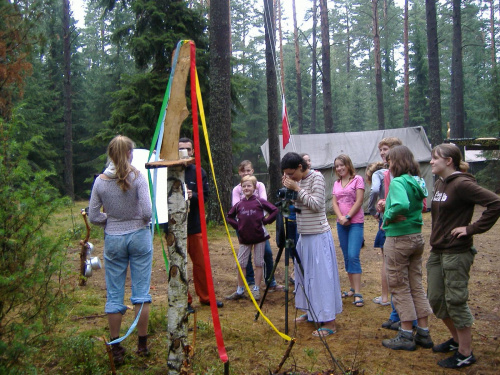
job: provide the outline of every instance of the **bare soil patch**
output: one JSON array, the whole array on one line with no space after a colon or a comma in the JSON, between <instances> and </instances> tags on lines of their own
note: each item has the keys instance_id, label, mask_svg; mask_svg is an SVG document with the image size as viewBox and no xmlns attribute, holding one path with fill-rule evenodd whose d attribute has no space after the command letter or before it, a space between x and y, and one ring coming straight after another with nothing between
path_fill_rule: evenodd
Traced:
<instances>
[{"instance_id":1,"label":"bare soil patch","mask_svg":"<svg viewBox=\"0 0 500 375\"><path fill-rule=\"evenodd\" d=\"M500 255L498 251L500 240L500 223L487 233L475 237L475 245L479 251L471 272L469 305L476 319L473 328L473 349L478 361L474 366L458 371L442 369L435 363L447 355L434 353L429 349L418 348L415 352L392 351L381 346L382 339L393 337L397 332L381 328L381 323L388 319L391 310L390 306L383 307L371 301L380 294L380 268L382 260L380 252L372 247L377 228L377 221L367 216L365 226L365 246L362 250L361 259L363 269L362 288L365 304L362 308L354 306L351 298L344 299L344 310L337 318L337 333L326 338L330 352L346 371L350 369L366 374L500 374L499 338L500 334L500 305L498 294ZM225 301L224 297L232 293L236 287L236 274L235 261L223 227L209 229L209 243L216 298L224 301L225 306L219 312L224 339L230 362L231 374L266 374L276 369L287 347L287 343L261 318L254 322L256 310L250 300ZM311 336L314 326L310 323L294 323L296 313L291 286L289 297L289 336L296 338L296 344L280 372L307 374L342 373L332 360L325 347L318 338ZM222 374L224 368L218 357L209 307L200 305L195 296L194 288L190 279L190 290L195 300L193 304L196 310L197 330L192 361L193 374ZM166 373L167 333L164 329L157 329L149 336L153 356L144 360L131 356L120 372L125 373L143 372L152 373ZM167 277L160 243L158 238L155 242L155 256L152 279L153 310L156 320L167 313ZM283 292L269 293L262 310L280 331L284 332L285 308L285 296ZM105 294L104 271L98 271L89 280L85 288L101 301L96 311L104 310ZM430 321L431 334L435 343L447 340L449 336L443 323L432 316ZM333 218L331 221L341 278L342 290L349 289ZM430 248L428 244L431 216L428 212L424 217L424 233L427 245L424 259L428 258ZM88 319L84 324L106 331L106 318ZM284 256L277 269L276 280L284 284ZM96 246L96 254L102 258L102 241L90 239ZM135 337L126 340L125 345L133 353L136 344ZM127 328L132 320L132 314L127 313L122 327ZM271 243L275 257L278 251L272 236ZM237 248L237 240L232 230L233 245ZM78 254L72 254L76 266ZM476 212L476 217L483 211L479 208ZM188 267L191 275L191 263L188 259ZM194 315L189 321L193 327ZM424 263L424 282L426 276ZM190 340L194 337L191 331Z\"/></svg>"}]
</instances>

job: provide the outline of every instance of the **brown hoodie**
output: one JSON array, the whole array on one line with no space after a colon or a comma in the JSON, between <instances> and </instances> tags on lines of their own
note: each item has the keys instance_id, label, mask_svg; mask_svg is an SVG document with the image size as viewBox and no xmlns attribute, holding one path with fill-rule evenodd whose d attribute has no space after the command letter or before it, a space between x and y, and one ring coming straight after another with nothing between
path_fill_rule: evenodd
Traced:
<instances>
[{"instance_id":1,"label":"brown hoodie","mask_svg":"<svg viewBox=\"0 0 500 375\"><path fill-rule=\"evenodd\" d=\"M430 243L434 252L457 253L468 251L473 244L473 235L485 232L491 228L500 216L500 198L492 192L478 185L474 177L470 174L457 172L444 179L438 179L435 183L431 209L432 221L432 229ZM476 222L471 224L475 203L487 208ZM466 226L467 235L460 238L452 236L451 232L454 228Z\"/></svg>"}]
</instances>

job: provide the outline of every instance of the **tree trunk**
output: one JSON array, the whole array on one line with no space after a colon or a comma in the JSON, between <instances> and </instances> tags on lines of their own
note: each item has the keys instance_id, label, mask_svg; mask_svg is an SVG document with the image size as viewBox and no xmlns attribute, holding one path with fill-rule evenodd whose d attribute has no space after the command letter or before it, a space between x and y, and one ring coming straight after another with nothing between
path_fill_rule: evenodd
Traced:
<instances>
[{"instance_id":1,"label":"tree trunk","mask_svg":"<svg viewBox=\"0 0 500 375\"><path fill-rule=\"evenodd\" d=\"M298 35L297 20L296 13L295 0L292 1L293 12L294 33L295 55L296 80L297 99L298 125L298 133L303 135L303 112L302 103L301 76L300 53Z\"/></svg>"},{"instance_id":2,"label":"tree trunk","mask_svg":"<svg viewBox=\"0 0 500 375\"><path fill-rule=\"evenodd\" d=\"M311 87L311 116L310 133L312 134L316 133L316 125L317 119L316 115L317 111L317 51L317 40L316 36L317 32L317 0L313 0L313 12L312 19L313 17L312 42L312 54Z\"/></svg>"},{"instance_id":3,"label":"tree trunk","mask_svg":"<svg viewBox=\"0 0 500 375\"><path fill-rule=\"evenodd\" d=\"M408 0L405 0L404 7L404 120L403 127L410 127L409 104L410 95L409 76L409 56L408 33Z\"/></svg>"},{"instance_id":4,"label":"tree trunk","mask_svg":"<svg viewBox=\"0 0 500 375\"><path fill-rule=\"evenodd\" d=\"M321 35L322 47L322 75L323 97L323 106L325 133L333 133L334 131L332 103L331 76L330 61L329 25L327 2L327 0L320 0Z\"/></svg>"},{"instance_id":5,"label":"tree trunk","mask_svg":"<svg viewBox=\"0 0 500 375\"><path fill-rule=\"evenodd\" d=\"M493 70L496 71L496 47L495 38L494 9L495 3L494 5L494 0L490 0L490 25L491 47L491 59Z\"/></svg>"},{"instance_id":6,"label":"tree trunk","mask_svg":"<svg viewBox=\"0 0 500 375\"><path fill-rule=\"evenodd\" d=\"M167 315L168 319L167 342L169 348L167 361L168 369L168 374L180 374L184 362L188 359L186 354L187 338L187 324L188 320L187 305L188 282L187 271L187 221L189 201L185 201L184 178L185 168L181 166L168 167L167 189L168 193L169 224L166 239L168 247L169 264L168 277L168 310Z\"/></svg>"},{"instance_id":7,"label":"tree trunk","mask_svg":"<svg viewBox=\"0 0 500 375\"><path fill-rule=\"evenodd\" d=\"M268 129L269 153L269 174L270 182L269 186L270 190L270 196L274 196L275 192L281 187L280 150L278 131L278 109L277 80L274 56L276 56L275 45L275 31L276 27L275 16L273 5L273 0L264 0L265 33L266 51L266 67L267 99Z\"/></svg>"},{"instance_id":8,"label":"tree trunk","mask_svg":"<svg viewBox=\"0 0 500 375\"><path fill-rule=\"evenodd\" d=\"M281 11L281 4L280 0L275 0L275 5L277 10L279 35L279 48L280 46L279 53L280 73L281 83L280 81L282 95L283 94L285 97L285 76L284 65L283 46L282 42L283 38L282 31L281 16L282 18Z\"/></svg>"},{"instance_id":9,"label":"tree trunk","mask_svg":"<svg viewBox=\"0 0 500 375\"><path fill-rule=\"evenodd\" d=\"M497 67L496 60L496 50L495 33L494 4L494 0L490 0L490 25L491 47L491 52L492 72L491 71L492 78L492 85L491 90L492 94L493 120L498 124L500 120L499 89L499 84Z\"/></svg>"},{"instance_id":10,"label":"tree trunk","mask_svg":"<svg viewBox=\"0 0 500 375\"><path fill-rule=\"evenodd\" d=\"M430 122L429 126L430 130L430 141L433 146L439 145L443 142L442 129L441 106L440 81L438 42L437 27L436 4L436 0L426 0L427 37L429 73L429 96L430 118Z\"/></svg>"},{"instance_id":11,"label":"tree trunk","mask_svg":"<svg viewBox=\"0 0 500 375\"><path fill-rule=\"evenodd\" d=\"M452 56L451 79L451 129L450 134L451 138L463 138L465 133L464 130L464 113L463 90L463 76L462 53L461 11L461 0L453 0L453 33Z\"/></svg>"},{"instance_id":12,"label":"tree trunk","mask_svg":"<svg viewBox=\"0 0 500 375\"><path fill-rule=\"evenodd\" d=\"M348 6L347 4L345 8L346 14L346 66L346 71L349 78L350 73L350 69L351 63L350 64L351 56L351 45L350 24L350 10ZM348 89L350 86L350 81L348 78L347 87Z\"/></svg>"},{"instance_id":13,"label":"tree trunk","mask_svg":"<svg viewBox=\"0 0 500 375\"><path fill-rule=\"evenodd\" d=\"M210 112L210 142L213 155L213 162L223 209L226 213L231 207L231 194L233 186L231 161L232 157L231 118L231 96L230 73L230 47L229 2L225 0L211 0L210 5L210 92L209 100ZM223 222L221 212L217 204L210 205L209 218L219 223ZM214 194L213 201L218 198Z\"/></svg>"},{"instance_id":14,"label":"tree trunk","mask_svg":"<svg viewBox=\"0 0 500 375\"><path fill-rule=\"evenodd\" d=\"M382 75L381 64L380 43L380 39L378 23L378 0L372 0L373 34L374 42L375 76L376 95L377 101L378 126L379 130L385 129L384 109L383 98Z\"/></svg>"},{"instance_id":15,"label":"tree trunk","mask_svg":"<svg viewBox=\"0 0 500 375\"><path fill-rule=\"evenodd\" d=\"M63 85L64 105L64 160L64 178L65 194L74 201L73 163L72 130L72 117L71 78L71 55L70 32L69 21L70 23L70 14L69 0L63 0L63 43L64 65L64 81Z\"/></svg>"}]
</instances>

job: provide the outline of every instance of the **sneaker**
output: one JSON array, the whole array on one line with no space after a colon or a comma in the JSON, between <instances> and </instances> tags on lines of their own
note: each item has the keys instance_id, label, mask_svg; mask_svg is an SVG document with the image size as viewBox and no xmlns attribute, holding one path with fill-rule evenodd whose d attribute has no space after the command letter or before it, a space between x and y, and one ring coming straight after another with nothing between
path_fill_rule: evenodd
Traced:
<instances>
[{"instance_id":1,"label":"sneaker","mask_svg":"<svg viewBox=\"0 0 500 375\"><path fill-rule=\"evenodd\" d=\"M400 330L395 338L382 340L382 345L390 349L397 350L403 350L412 351L416 350L416 345L413 336L413 332L405 332Z\"/></svg>"},{"instance_id":2,"label":"sneaker","mask_svg":"<svg viewBox=\"0 0 500 375\"><path fill-rule=\"evenodd\" d=\"M195 310L189 302L187 308L188 309L186 309L189 315L190 314L194 314L195 312Z\"/></svg>"},{"instance_id":3,"label":"sneaker","mask_svg":"<svg viewBox=\"0 0 500 375\"><path fill-rule=\"evenodd\" d=\"M399 322L394 322L390 327L389 329L397 331L399 331L401 326L401 321L397 321Z\"/></svg>"},{"instance_id":4,"label":"sneaker","mask_svg":"<svg viewBox=\"0 0 500 375\"><path fill-rule=\"evenodd\" d=\"M432 348L433 352L448 353L446 352L456 351L458 350L459 344L452 338L445 342L437 345Z\"/></svg>"},{"instance_id":5,"label":"sneaker","mask_svg":"<svg viewBox=\"0 0 500 375\"><path fill-rule=\"evenodd\" d=\"M274 285L270 286L268 290L269 292L280 291L284 291L284 286L276 283Z\"/></svg>"},{"instance_id":6,"label":"sneaker","mask_svg":"<svg viewBox=\"0 0 500 375\"><path fill-rule=\"evenodd\" d=\"M236 290L234 293L230 295L225 297L227 301L228 300L237 300L245 298L245 297L244 293L239 294Z\"/></svg>"},{"instance_id":7,"label":"sneaker","mask_svg":"<svg viewBox=\"0 0 500 375\"><path fill-rule=\"evenodd\" d=\"M382 324L382 328L398 331L400 331L399 330L401 323L400 321L394 322L393 320L389 319Z\"/></svg>"},{"instance_id":8,"label":"sneaker","mask_svg":"<svg viewBox=\"0 0 500 375\"><path fill-rule=\"evenodd\" d=\"M382 324L382 328L389 329L391 329L392 324L397 323L393 321L394 320L389 319L383 323Z\"/></svg>"},{"instance_id":9,"label":"sneaker","mask_svg":"<svg viewBox=\"0 0 500 375\"><path fill-rule=\"evenodd\" d=\"M429 332L428 330L426 331L419 327L417 327L415 336L414 337L415 344L422 346L424 348L428 349L433 347L434 345Z\"/></svg>"},{"instance_id":10,"label":"sneaker","mask_svg":"<svg viewBox=\"0 0 500 375\"><path fill-rule=\"evenodd\" d=\"M255 300L258 301L260 300L260 290L252 290L252 294Z\"/></svg>"},{"instance_id":11,"label":"sneaker","mask_svg":"<svg viewBox=\"0 0 500 375\"><path fill-rule=\"evenodd\" d=\"M443 360L437 362L439 366L446 368L451 368L453 369L466 367L471 365L475 363L477 361L476 360L472 352L469 356L465 356L460 353L457 350L453 355Z\"/></svg>"}]
</instances>

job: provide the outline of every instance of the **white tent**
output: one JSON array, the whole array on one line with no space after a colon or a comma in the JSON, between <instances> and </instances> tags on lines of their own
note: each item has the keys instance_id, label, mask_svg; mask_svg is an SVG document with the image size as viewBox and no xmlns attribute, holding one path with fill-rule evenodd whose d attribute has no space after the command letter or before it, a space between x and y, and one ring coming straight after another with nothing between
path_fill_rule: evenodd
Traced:
<instances>
[{"instance_id":1,"label":"white tent","mask_svg":"<svg viewBox=\"0 0 500 375\"><path fill-rule=\"evenodd\" d=\"M310 155L313 168L322 172L325 177L327 193L327 209L332 213L331 193L336 176L333 167L335 158L340 154L346 154L351 158L356 169L356 173L364 177L366 166L374 162L381 161L378 146L379 141L387 137L397 137L401 139L404 145L408 146L419 163L422 175L429 191L428 204L429 208L433 187L433 177L429 163L431 156L431 147L423 127L413 127L411 128L404 128L357 132L334 133L299 135L292 135L292 140L283 151L282 146L282 138L280 134L280 159L288 152L306 153ZM261 149L267 165L269 165L269 152L268 139L261 147ZM370 188L367 184L365 192L365 212Z\"/></svg>"}]
</instances>

